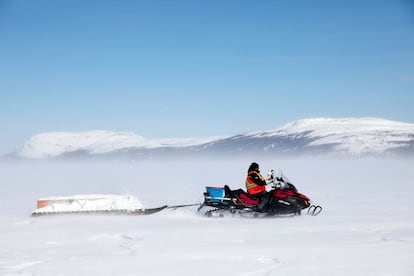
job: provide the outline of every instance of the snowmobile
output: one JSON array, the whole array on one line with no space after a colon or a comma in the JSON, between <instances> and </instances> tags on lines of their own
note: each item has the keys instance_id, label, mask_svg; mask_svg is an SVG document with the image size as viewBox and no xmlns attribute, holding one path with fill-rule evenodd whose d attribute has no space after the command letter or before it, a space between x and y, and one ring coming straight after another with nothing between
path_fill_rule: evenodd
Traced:
<instances>
[{"instance_id":1,"label":"snowmobile","mask_svg":"<svg viewBox=\"0 0 414 276\"><path fill-rule=\"evenodd\" d=\"M231 190L229 186L219 187L206 187L206 191L204 194L204 201L197 210L207 216L218 216L222 217L226 214L257 217L266 217L284 215L301 215L302 210L307 209L307 215L317 216L322 210L321 206L311 204L310 198L299 192L289 179L285 176L281 170L269 170L267 178L267 182L272 188L268 193L267 204L262 208L258 208L259 200L242 189Z\"/></svg>"}]
</instances>

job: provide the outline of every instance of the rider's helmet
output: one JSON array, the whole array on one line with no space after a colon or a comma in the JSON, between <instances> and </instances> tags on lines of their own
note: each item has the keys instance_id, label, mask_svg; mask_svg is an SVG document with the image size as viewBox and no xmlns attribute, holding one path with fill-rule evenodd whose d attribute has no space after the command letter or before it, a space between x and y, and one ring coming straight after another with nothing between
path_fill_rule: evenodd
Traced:
<instances>
[{"instance_id":1,"label":"rider's helmet","mask_svg":"<svg viewBox=\"0 0 414 276\"><path fill-rule=\"evenodd\" d=\"M249 167L248 172L252 171L256 171L259 172L259 164L255 162L254 162L252 163L251 163Z\"/></svg>"}]
</instances>

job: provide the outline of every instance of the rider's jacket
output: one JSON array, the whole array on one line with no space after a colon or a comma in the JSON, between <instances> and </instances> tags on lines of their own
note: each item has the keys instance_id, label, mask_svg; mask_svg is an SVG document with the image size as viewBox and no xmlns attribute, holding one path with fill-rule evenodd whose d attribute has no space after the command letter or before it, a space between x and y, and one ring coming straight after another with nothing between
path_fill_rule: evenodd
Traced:
<instances>
[{"instance_id":1,"label":"rider's jacket","mask_svg":"<svg viewBox=\"0 0 414 276\"><path fill-rule=\"evenodd\" d=\"M245 181L247 191L248 193L253 195L264 191L266 190L266 182L262 175L258 172L254 171L250 171L247 176L246 179L246 183Z\"/></svg>"}]
</instances>

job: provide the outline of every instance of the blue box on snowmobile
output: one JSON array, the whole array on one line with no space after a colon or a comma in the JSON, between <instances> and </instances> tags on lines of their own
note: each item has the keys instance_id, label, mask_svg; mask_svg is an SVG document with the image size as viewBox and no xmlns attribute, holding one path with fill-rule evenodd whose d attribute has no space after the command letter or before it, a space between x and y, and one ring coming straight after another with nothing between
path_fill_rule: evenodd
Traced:
<instances>
[{"instance_id":1,"label":"blue box on snowmobile","mask_svg":"<svg viewBox=\"0 0 414 276\"><path fill-rule=\"evenodd\" d=\"M213 202L223 202L224 194L224 188L218 187L206 187L206 192L208 197L208 201Z\"/></svg>"}]
</instances>

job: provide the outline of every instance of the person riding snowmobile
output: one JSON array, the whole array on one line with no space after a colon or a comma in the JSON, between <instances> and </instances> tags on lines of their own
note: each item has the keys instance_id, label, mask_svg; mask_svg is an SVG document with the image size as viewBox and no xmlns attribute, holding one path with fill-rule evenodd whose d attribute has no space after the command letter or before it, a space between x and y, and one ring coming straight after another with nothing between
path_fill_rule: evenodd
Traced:
<instances>
[{"instance_id":1,"label":"person riding snowmobile","mask_svg":"<svg viewBox=\"0 0 414 276\"><path fill-rule=\"evenodd\" d=\"M259 211L264 211L266 210L266 206L269 201L269 195L266 190L267 181L266 180L260 173L259 164L254 162L249 166L245 184L246 184L246 188L248 193L258 199L259 199L259 204L255 207Z\"/></svg>"}]
</instances>

